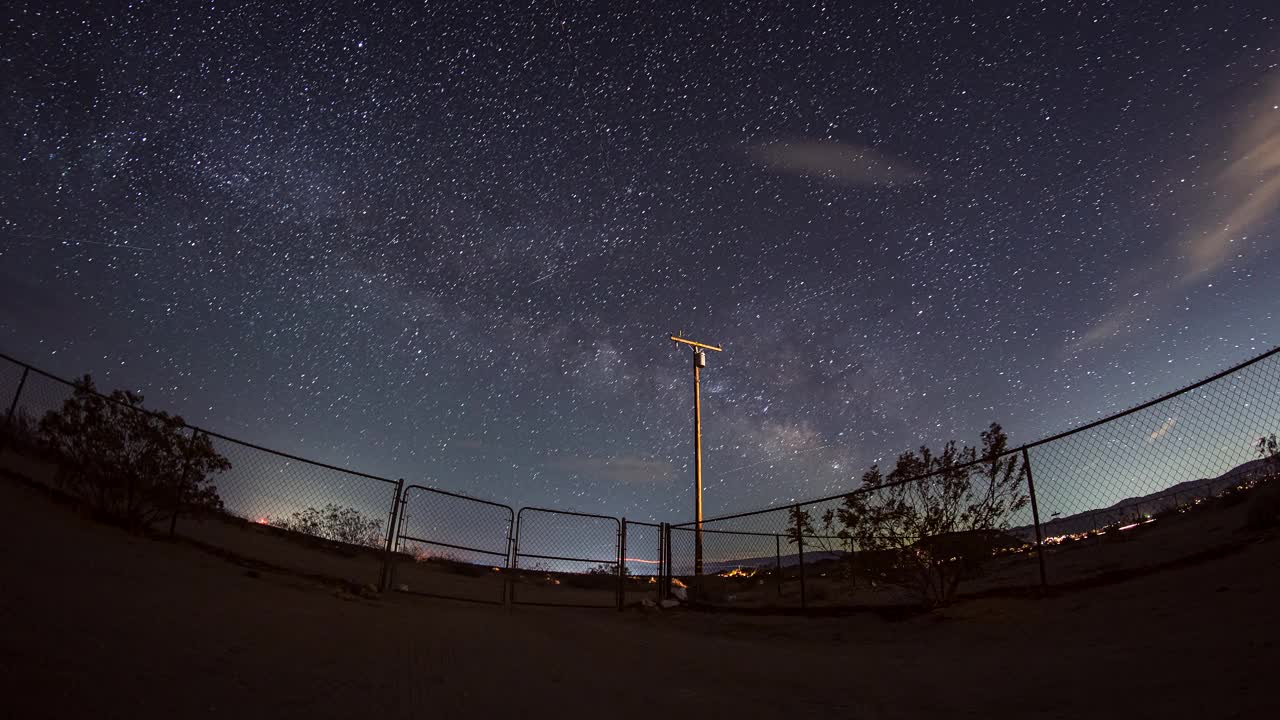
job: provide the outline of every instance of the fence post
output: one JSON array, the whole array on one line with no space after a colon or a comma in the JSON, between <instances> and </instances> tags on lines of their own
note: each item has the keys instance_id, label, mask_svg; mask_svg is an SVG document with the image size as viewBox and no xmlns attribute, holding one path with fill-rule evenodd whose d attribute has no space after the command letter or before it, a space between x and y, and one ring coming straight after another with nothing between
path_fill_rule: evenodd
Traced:
<instances>
[{"instance_id":1,"label":"fence post","mask_svg":"<svg viewBox=\"0 0 1280 720\"><path fill-rule=\"evenodd\" d=\"M1039 568L1040 585L1042 589L1047 588L1043 549L1042 531L1039 516L1037 499L1028 451L1025 446L1021 449L1026 471L1035 532L1037 557Z\"/></svg>"},{"instance_id":2,"label":"fence post","mask_svg":"<svg viewBox=\"0 0 1280 720\"><path fill-rule=\"evenodd\" d=\"M801 609L805 609L807 605L806 600L806 583L804 563L804 548L802 518L800 504L794 506L796 518L796 535L798 551L800 590L800 603Z\"/></svg>"},{"instance_id":3,"label":"fence post","mask_svg":"<svg viewBox=\"0 0 1280 720\"><path fill-rule=\"evenodd\" d=\"M397 479L392 506L390 511L380 587L381 593L389 590L393 582L393 555L392 548L400 513L402 512L402 495L404 487L404 479Z\"/></svg>"},{"instance_id":4,"label":"fence post","mask_svg":"<svg viewBox=\"0 0 1280 720\"><path fill-rule=\"evenodd\" d=\"M29 367L24 366L20 381L8 408L3 435L0 435L0 449L3 449L5 442L13 431L12 422L20 397L25 385L30 369Z\"/></svg>"},{"instance_id":5,"label":"fence post","mask_svg":"<svg viewBox=\"0 0 1280 720\"><path fill-rule=\"evenodd\" d=\"M29 374L30 368L24 366L23 372L21 376L20 381L8 409L6 417L6 424L11 423L22 391Z\"/></svg>"},{"instance_id":6,"label":"fence post","mask_svg":"<svg viewBox=\"0 0 1280 720\"><path fill-rule=\"evenodd\" d=\"M666 574L664 588L662 588L662 594L661 599L664 600L670 598L674 574L672 540L672 526L667 522L664 529L665 563L665 572Z\"/></svg>"},{"instance_id":7,"label":"fence post","mask_svg":"<svg viewBox=\"0 0 1280 720\"><path fill-rule=\"evenodd\" d=\"M617 572L618 576L617 607L619 611L623 610L625 603L625 582L626 568L625 564L626 554L626 544L627 522L624 516L619 525L619 533L617 549L618 553L618 567Z\"/></svg>"},{"instance_id":8,"label":"fence post","mask_svg":"<svg viewBox=\"0 0 1280 720\"><path fill-rule=\"evenodd\" d=\"M508 595L508 604L512 606L516 605L516 588L518 577L518 565L520 530L522 515L524 508L522 508L515 514L515 523L514 536L511 541L510 546L511 558L510 556L511 579L510 589Z\"/></svg>"},{"instance_id":9,"label":"fence post","mask_svg":"<svg viewBox=\"0 0 1280 720\"><path fill-rule=\"evenodd\" d=\"M658 602L662 602L667 596L662 591L662 585L667 582L667 523L658 523Z\"/></svg>"},{"instance_id":10,"label":"fence post","mask_svg":"<svg viewBox=\"0 0 1280 720\"><path fill-rule=\"evenodd\" d=\"M195 446L199 433L198 429L192 427L192 435L189 442L182 472L179 479L179 483L169 529L169 537L173 538L176 533L176 522L181 508L194 453Z\"/></svg>"},{"instance_id":11,"label":"fence post","mask_svg":"<svg viewBox=\"0 0 1280 720\"><path fill-rule=\"evenodd\" d=\"M775 533L775 545L776 563L775 567L776 587L778 599L782 597L783 580L782 569L780 543L780 536Z\"/></svg>"},{"instance_id":12,"label":"fence post","mask_svg":"<svg viewBox=\"0 0 1280 720\"><path fill-rule=\"evenodd\" d=\"M507 570L504 574L503 593L503 606L509 609L512 605L514 586L514 575L512 571L514 567L514 546L513 535L516 524L515 512L508 506L509 517L505 564Z\"/></svg>"}]
</instances>

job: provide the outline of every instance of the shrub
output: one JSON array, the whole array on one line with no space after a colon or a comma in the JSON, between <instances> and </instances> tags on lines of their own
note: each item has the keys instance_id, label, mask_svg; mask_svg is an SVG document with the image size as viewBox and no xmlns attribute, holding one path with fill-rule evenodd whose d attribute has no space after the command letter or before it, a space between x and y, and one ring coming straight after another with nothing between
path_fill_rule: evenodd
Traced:
<instances>
[{"instance_id":1,"label":"shrub","mask_svg":"<svg viewBox=\"0 0 1280 720\"><path fill-rule=\"evenodd\" d=\"M38 431L43 447L60 461L58 483L102 514L136 528L147 526L181 507L220 510L223 506L210 477L231 467L229 461L215 450L206 434L188 435L182 417L142 409L143 396L118 389L109 396L98 394L88 374L76 382L73 396L65 401L60 409L48 412L39 422Z\"/></svg>"},{"instance_id":2,"label":"shrub","mask_svg":"<svg viewBox=\"0 0 1280 720\"><path fill-rule=\"evenodd\" d=\"M330 503L321 508L309 507L303 510L295 512L287 518L270 520L269 524L285 529L339 542L376 548L382 547L385 540L382 533L381 520L368 517L356 509Z\"/></svg>"},{"instance_id":3,"label":"shrub","mask_svg":"<svg viewBox=\"0 0 1280 720\"><path fill-rule=\"evenodd\" d=\"M1271 478L1280 475L1280 442L1274 432L1267 436L1259 437L1253 446L1261 458L1266 459L1264 473Z\"/></svg>"},{"instance_id":4,"label":"shrub","mask_svg":"<svg viewBox=\"0 0 1280 720\"><path fill-rule=\"evenodd\" d=\"M1016 456L1002 457L1007 450L1007 437L998 423L993 423L982 434L982 450L947 443L938 455L926 447L900 455L893 470L886 476L875 466L862 476L862 488L844 497L841 506L827 511L822 518L823 529L853 543L865 562L850 558L859 571L873 578L913 586L925 604L936 606L951 601L961 581L978 575L997 549L1007 543L1008 515L1028 505L1029 497L1024 493L1026 469ZM798 533L810 534L812 521L805 510L793 509L792 542Z\"/></svg>"},{"instance_id":5,"label":"shrub","mask_svg":"<svg viewBox=\"0 0 1280 720\"><path fill-rule=\"evenodd\" d=\"M618 563L602 563L588 570L586 574L600 576L600 575L616 577L618 572ZM624 576L630 574L624 566L623 571Z\"/></svg>"}]
</instances>

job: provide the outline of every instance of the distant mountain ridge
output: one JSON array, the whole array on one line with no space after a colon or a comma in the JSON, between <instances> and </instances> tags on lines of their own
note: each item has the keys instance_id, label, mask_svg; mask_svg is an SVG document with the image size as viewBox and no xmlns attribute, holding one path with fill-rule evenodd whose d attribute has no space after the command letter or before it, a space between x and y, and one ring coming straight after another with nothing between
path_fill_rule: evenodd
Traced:
<instances>
[{"instance_id":1,"label":"distant mountain ridge","mask_svg":"<svg viewBox=\"0 0 1280 720\"><path fill-rule=\"evenodd\" d=\"M1216 477L1185 481L1161 490L1145 495L1125 498L1107 507L1085 511L1067 516L1047 519L1042 513L1041 521L1042 534L1046 537L1079 533L1098 528L1131 517L1156 514L1187 503L1195 499L1219 494L1228 488L1265 472L1268 459L1260 458L1239 465ZM1009 533L1029 541L1034 539L1034 528L1031 524L1010 529ZM1049 510L1042 505L1041 512Z\"/></svg>"}]
</instances>

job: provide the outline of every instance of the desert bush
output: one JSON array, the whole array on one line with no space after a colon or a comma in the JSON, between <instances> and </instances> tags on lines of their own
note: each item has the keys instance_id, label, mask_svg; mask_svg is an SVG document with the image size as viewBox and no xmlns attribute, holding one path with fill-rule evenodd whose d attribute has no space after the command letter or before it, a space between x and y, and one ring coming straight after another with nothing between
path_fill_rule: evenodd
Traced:
<instances>
[{"instance_id":1,"label":"desert bush","mask_svg":"<svg viewBox=\"0 0 1280 720\"><path fill-rule=\"evenodd\" d=\"M74 392L58 410L49 411L38 423L39 439L45 450L60 461L58 481L64 488L87 502L95 511L132 527L144 527L182 508L221 510L222 504L211 477L230 468L230 462L216 451L206 434L189 435L181 417L143 410L143 396L119 389L106 396L97 393L90 375L76 381Z\"/></svg>"},{"instance_id":2,"label":"desert bush","mask_svg":"<svg viewBox=\"0 0 1280 720\"><path fill-rule=\"evenodd\" d=\"M382 547L384 540L381 527L381 520L368 517L356 509L330 503L321 508L309 507L303 510L294 512L287 518L272 519L269 524L285 529L339 542L376 548Z\"/></svg>"},{"instance_id":3,"label":"desert bush","mask_svg":"<svg viewBox=\"0 0 1280 720\"><path fill-rule=\"evenodd\" d=\"M1265 460L1260 486L1253 489L1246 512L1246 527L1253 529L1267 528L1280 523L1280 444L1274 432L1267 436L1259 437L1253 446L1259 456Z\"/></svg>"},{"instance_id":4,"label":"desert bush","mask_svg":"<svg viewBox=\"0 0 1280 720\"><path fill-rule=\"evenodd\" d=\"M604 563L585 572L556 572L555 574L564 586L583 589L599 589L615 587L617 582L617 564Z\"/></svg>"},{"instance_id":5,"label":"desert bush","mask_svg":"<svg viewBox=\"0 0 1280 720\"><path fill-rule=\"evenodd\" d=\"M844 590L851 594L855 588L858 575L857 564L846 550L850 544L849 533L833 528L834 516L830 511L822 516L821 527L815 527L811 512L799 506L789 508L789 521L787 537L788 544L798 547L803 536L804 552L809 553L816 552L845 553L842 559L827 562L833 563L833 567L829 568L832 580Z\"/></svg>"},{"instance_id":6,"label":"desert bush","mask_svg":"<svg viewBox=\"0 0 1280 720\"><path fill-rule=\"evenodd\" d=\"M461 562L460 558L453 552L444 550L438 550L432 546L424 545L415 545L408 553L416 562L429 562L448 563Z\"/></svg>"},{"instance_id":7,"label":"desert bush","mask_svg":"<svg viewBox=\"0 0 1280 720\"><path fill-rule=\"evenodd\" d=\"M1254 446L1259 456L1267 460L1265 464L1265 474L1269 477L1274 478L1280 475L1280 442L1274 432L1267 436L1259 437Z\"/></svg>"},{"instance_id":8,"label":"desert bush","mask_svg":"<svg viewBox=\"0 0 1280 720\"><path fill-rule=\"evenodd\" d=\"M602 563L588 570L586 574L595 575L616 576L618 572L618 563ZM623 571L624 576L630 573L624 566Z\"/></svg>"},{"instance_id":9,"label":"desert bush","mask_svg":"<svg viewBox=\"0 0 1280 720\"><path fill-rule=\"evenodd\" d=\"M821 518L823 532L849 540L859 550L846 561L869 578L913 586L925 604L936 606L950 602L962 581L979 575L996 550L1008 543L1008 515L1026 506L1030 499L1024 491L1026 469L1016 456L1002 457L1007 450L1007 437L1000 425L993 423L982 434L982 449L947 443L938 455L926 447L899 455L894 468L886 477L876 465L863 475L861 488L843 498L841 506L828 510ZM811 532L813 521L803 509L793 509L793 534Z\"/></svg>"}]
</instances>

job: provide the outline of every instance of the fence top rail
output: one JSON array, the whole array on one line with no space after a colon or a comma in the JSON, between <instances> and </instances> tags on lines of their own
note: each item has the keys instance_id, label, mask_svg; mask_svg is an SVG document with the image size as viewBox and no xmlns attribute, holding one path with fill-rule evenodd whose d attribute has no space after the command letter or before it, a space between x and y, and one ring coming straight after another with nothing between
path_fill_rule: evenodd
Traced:
<instances>
[{"instance_id":1,"label":"fence top rail","mask_svg":"<svg viewBox=\"0 0 1280 720\"><path fill-rule=\"evenodd\" d=\"M657 523L644 522L640 521L625 520L626 525L631 526L637 526L657 528L661 528L661 524Z\"/></svg>"},{"instance_id":2,"label":"fence top rail","mask_svg":"<svg viewBox=\"0 0 1280 720\"><path fill-rule=\"evenodd\" d=\"M59 377L42 369L12 357L4 353L0 353L0 358L20 366L27 371L33 372L54 381L70 387L74 389L79 385L75 382ZM94 391L94 395L112 404L123 406L129 409L158 419L175 418L181 419L180 416L166 414L140 406L134 406L123 403L99 391ZM184 427L193 428L195 427L183 421Z\"/></svg>"},{"instance_id":3,"label":"fence top rail","mask_svg":"<svg viewBox=\"0 0 1280 720\"><path fill-rule=\"evenodd\" d=\"M580 512L529 506L519 508L517 515L522 516L525 511L538 512L573 516L609 520L620 526L620 522L619 518L611 516Z\"/></svg>"},{"instance_id":4,"label":"fence top rail","mask_svg":"<svg viewBox=\"0 0 1280 720\"><path fill-rule=\"evenodd\" d=\"M479 503L505 509L510 513L514 514L514 509L510 506L499 502L478 498L433 487L416 484L406 486L405 491L406 499L409 490L418 489L433 493L455 498Z\"/></svg>"},{"instance_id":5,"label":"fence top rail","mask_svg":"<svg viewBox=\"0 0 1280 720\"><path fill-rule=\"evenodd\" d=\"M233 443L278 456L294 461L320 467L339 472L385 483L392 485L398 485L397 481L374 475L298 456L227 436L192 425L188 425L192 430Z\"/></svg>"},{"instance_id":6,"label":"fence top rail","mask_svg":"<svg viewBox=\"0 0 1280 720\"><path fill-rule=\"evenodd\" d=\"M309 464L344 473L395 485L396 481L362 472L300 457L289 453L264 447L253 443L231 437L183 421L183 426L197 432L295 461ZM180 416L165 414L143 407L122 403L101 392L95 391L94 395L106 401L158 419L173 418L181 420ZM1 358L45 377L73 388L77 387L77 383L62 378L3 353L0 353Z\"/></svg>"},{"instance_id":7,"label":"fence top rail","mask_svg":"<svg viewBox=\"0 0 1280 720\"><path fill-rule=\"evenodd\" d=\"M964 470L1008 457L1097 427L1120 419L1200 388L1280 353L1280 344L1272 349L1211 376L1138 405L1066 431L1005 450L999 455L982 457L966 463L946 467L916 476L882 484L873 488L859 487L849 491L824 497L738 513L719 516L702 520L703 524L736 519L774 512L782 512L810 505L841 500L848 497L879 491L931 478L943 473ZM697 520L670 525L674 528L690 527L698 524Z\"/></svg>"},{"instance_id":8,"label":"fence top rail","mask_svg":"<svg viewBox=\"0 0 1280 720\"><path fill-rule=\"evenodd\" d=\"M1270 357L1280 353L1280 344L1272 349L1211 376L1148 401L1078 427L1067 430L1051 436L1027 443L1014 450L1018 451L1034 448L1093 428L1127 416L1187 393L1235 373Z\"/></svg>"},{"instance_id":9,"label":"fence top rail","mask_svg":"<svg viewBox=\"0 0 1280 720\"><path fill-rule=\"evenodd\" d=\"M700 531L705 534L716 534L761 537L795 538L794 534L784 530L774 532L752 531L721 530L704 528ZM839 536L804 534L802 538L820 540L845 540L846 538ZM671 529L695 533L698 532L696 522L692 524L672 525Z\"/></svg>"},{"instance_id":10,"label":"fence top rail","mask_svg":"<svg viewBox=\"0 0 1280 720\"><path fill-rule=\"evenodd\" d=\"M702 520L702 524L800 508L801 506L841 500L855 495L877 491L924 480L942 473L966 469L1005 458L1083 432L1128 416L1205 386L1280 353L1280 344L1273 348L1215 374L1146 402L1074 428L1009 449L999 455L980 458L971 462L939 469L929 473L882 484L873 488L860 487L842 493L805 501L715 517ZM351 475L394 485L399 483L386 478L305 458L227 436L183 421L184 427L214 437L298 462L312 465ZM76 384L0 351L0 358L55 381L75 388ZM619 519L611 516L535 507L522 507L516 514L517 519L526 510L556 514L612 520L621 527ZM100 392L94 392L100 398L159 419L180 417L122 403ZM442 494L507 508L511 511L511 506L427 487L417 485L411 486ZM674 528L685 528L698 525L697 520L668 526ZM630 524L655 526L650 523L629 523Z\"/></svg>"},{"instance_id":11,"label":"fence top rail","mask_svg":"<svg viewBox=\"0 0 1280 720\"><path fill-rule=\"evenodd\" d=\"M1021 446L993 456L986 456L964 463L949 465L927 473L880 484L873 487L860 487L840 494L783 505L711 518L702 520L702 524L729 520L775 512L788 512L799 509L805 506L841 500L851 497L890 489L931 478L945 473L966 470L1003 459L1010 456L1025 452L1025 446ZM696 526L698 521L690 521L685 523L673 524L672 528L686 528Z\"/></svg>"}]
</instances>

